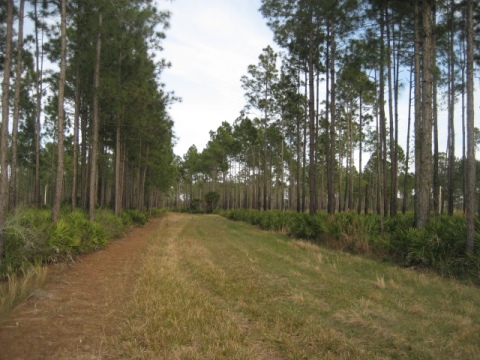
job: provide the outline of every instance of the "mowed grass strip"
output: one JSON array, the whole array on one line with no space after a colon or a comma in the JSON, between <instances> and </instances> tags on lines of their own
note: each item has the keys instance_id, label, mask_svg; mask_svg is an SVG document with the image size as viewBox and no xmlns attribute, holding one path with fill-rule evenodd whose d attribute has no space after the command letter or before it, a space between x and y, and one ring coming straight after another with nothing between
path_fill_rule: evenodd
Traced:
<instances>
[{"instance_id":1,"label":"mowed grass strip","mask_svg":"<svg viewBox=\"0 0 480 360\"><path fill-rule=\"evenodd\" d=\"M150 359L386 359L479 359L480 353L480 289L454 281L319 247L306 242L290 239L282 235L261 231L252 226L227 220L217 216L168 215L169 225L158 234L158 240L143 261L133 301L127 306L129 322L117 340L125 358Z\"/></svg>"}]
</instances>

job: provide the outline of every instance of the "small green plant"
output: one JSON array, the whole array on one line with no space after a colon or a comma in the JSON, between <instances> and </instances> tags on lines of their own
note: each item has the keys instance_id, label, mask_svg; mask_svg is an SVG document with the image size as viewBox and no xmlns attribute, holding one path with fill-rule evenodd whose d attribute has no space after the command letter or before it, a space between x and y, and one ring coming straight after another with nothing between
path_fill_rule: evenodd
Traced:
<instances>
[{"instance_id":1,"label":"small green plant","mask_svg":"<svg viewBox=\"0 0 480 360\"><path fill-rule=\"evenodd\" d=\"M135 209L131 209L129 210L124 210L122 213L122 220L125 218L124 224L127 225L134 223L133 224L142 226L146 224L147 223L149 218L149 214L146 212L140 212L139 210Z\"/></svg>"},{"instance_id":2,"label":"small green plant","mask_svg":"<svg viewBox=\"0 0 480 360\"><path fill-rule=\"evenodd\" d=\"M218 202L220 198L220 195L216 192L215 192L212 191L205 194L206 212L209 213L213 213L214 210L217 206Z\"/></svg>"},{"instance_id":3,"label":"small green plant","mask_svg":"<svg viewBox=\"0 0 480 360\"><path fill-rule=\"evenodd\" d=\"M79 252L79 248L81 244L81 237L72 224L70 224L64 219L60 219L53 225L48 242L49 246L52 248L53 252L49 260L53 261L57 261L59 257L65 256L70 257L75 253Z\"/></svg>"}]
</instances>

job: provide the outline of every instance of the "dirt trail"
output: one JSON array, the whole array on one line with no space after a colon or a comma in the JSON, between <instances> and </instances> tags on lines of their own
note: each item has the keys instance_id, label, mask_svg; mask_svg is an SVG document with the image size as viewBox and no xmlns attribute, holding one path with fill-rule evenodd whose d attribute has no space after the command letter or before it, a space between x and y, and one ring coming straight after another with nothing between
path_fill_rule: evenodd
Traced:
<instances>
[{"instance_id":1,"label":"dirt trail","mask_svg":"<svg viewBox=\"0 0 480 360\"><path fill-rule=\"evenodd\" d=\"M152 220L143 228L134 229L121 239L114 241L105 249L81 257L79 261L70 266L64 264L52 266L49 270L48 282L26 301L16 308L0 326L0 359L29 359L107 359L116 357L106 345L106 340L115 333L122 324L122 306L133 286L135 273L141 263L141 256L162 229L168 223L167 219L177 215Z\"/></svg>"}]
</instances>

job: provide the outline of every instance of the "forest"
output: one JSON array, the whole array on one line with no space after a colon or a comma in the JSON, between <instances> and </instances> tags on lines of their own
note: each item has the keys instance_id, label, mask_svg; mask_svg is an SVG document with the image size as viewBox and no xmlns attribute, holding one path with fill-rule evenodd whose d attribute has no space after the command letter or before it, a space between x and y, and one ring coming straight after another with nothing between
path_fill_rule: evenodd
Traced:
<instances>
[{"instance_id":1,"label":"forest","mask_svg":"<svg viewBox=\"0 0 480 360\"><path fill-rule=\"evenodd\" d=\"M158 9L156 4L149 0L91 1L5 0L0 8L0 46L2 82L2 122L0 140L0 225L2 232L0 243L0 265L4 249L11 250L18 241L18 231L12 236L10 216L23 209L47 209L51 215L41 215L55 225L63 213L84 212L92 222L97 209L110 209L119 217L123 210L135 209L140 213L147 208L160 208L174 180L175 169L173 149L173 122L168 113L169 106L179 99L171 92L167 91L161 81L162 70L170 64L159 56L169 19L169 13ZM70 240L63 239L63 244L68 245Z\"/></svg>"},{"instance_id":2,"label":"forest","mask_svg":"<svg viewBox=\"0 0 480 360\"><path fill-rule=\"evenodd\" d=\"M292 211L304 214L353 212L378 215L382 221L412 211L414 228L423 230L436 216L460 214L465 223L464 249L471 253L475 247L475 213L480 206L475 150L480 141L480 134L474 123L474 94L475 70L480 58L480 5L478 0L419 0L399 1L377 0L262 0L259 9L273 33L280 52L267 45L258 58L258 63L249 65L239 83L245 93L245 104L238 117L210 132L210 140L201 152L193 145L184 156L174 155L173 121L167 109L180 99L161 82L162 71L171 64L160 56L170 14L150 0L93 1L89 0L3 0L0 12L0 46L2 82L2 122L0 134L0 263L8 244L9 216L23 209L40 209L59 232L59 217L68 216L71 222L79 211L95 222L97 212L109 208L117 218L138 216L150 209L173 208L191 211L245 209ZM65 248L78 242L60 237ZM441 149L438 142L446 137L448 145ZM408 97L408 106L400 100Z\"/></svg>"},{"instance_id":3,"label":"forest","mask_svg":"<svg viewBox=\"0 0 480 360\"><path fill-rule=\"evenodd\" d=\"M410 211L414 212L413 227L423 230L431 218L440 215L464 214L468 224L468 233L463 236L464 246L473 251L475 239L475 213L479 208L478 185L475 174L479 164L475 159L475 150L479 143L479 131L474 125L474 71L480 56L480 5L478 1L354 1L295 1L263 0L260 10L274 34L275 41L282 50L277 53L268 45L259 56L257 64L251 64L240 81L245 95L245 106L238 117L210 132L210 141L201 152L193 145L180 161L180 180L176 199L192 210L200 208L204 197L217 192L220 209L289 210L314 214L321 209L331 214L340 212L376 213L383 219ZM446 148L438 145L446 138Z\"/></svg>"}]
</instances>

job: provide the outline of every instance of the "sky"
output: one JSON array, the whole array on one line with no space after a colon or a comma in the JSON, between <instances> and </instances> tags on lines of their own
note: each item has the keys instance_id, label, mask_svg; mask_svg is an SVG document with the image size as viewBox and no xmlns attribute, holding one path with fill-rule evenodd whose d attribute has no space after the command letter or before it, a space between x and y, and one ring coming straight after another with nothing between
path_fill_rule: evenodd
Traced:
<instances>
[{"instance_id":1,"label":"sky","mask_svg":"<svg viewBox=\"0 0 480 360\"><path fill-rule=\"evenodd\" d=\"M232 123L239 115L245 104L244 92L241 86L240 78L247 73L248 64L258 64L258 57L266 46L274 44L272 31L266 26L266 21L259 12L260 0L210 0L206 1L190 0L157 0L159 9L171 10L170 28L166 32L166 38L163 44L164 50L160 55L173 64L171 68L164 70L162 77L168 91L174 91L176 95L182 98L182 102L173 104L169 112L175 124L174 129L177 138L174 150L176 155L183 156L191 145L195 145L200 152L209 140L209 131L214 131L225 121Z\"/></svg>"}]
</instances>

